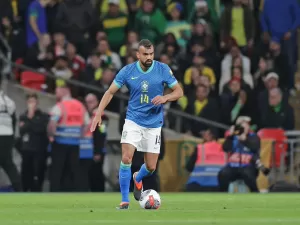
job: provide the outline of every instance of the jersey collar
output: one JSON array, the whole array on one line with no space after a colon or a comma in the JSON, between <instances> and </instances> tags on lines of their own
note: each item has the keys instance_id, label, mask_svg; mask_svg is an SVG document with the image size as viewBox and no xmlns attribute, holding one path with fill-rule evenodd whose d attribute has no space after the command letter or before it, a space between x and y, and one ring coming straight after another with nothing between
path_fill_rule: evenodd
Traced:
<instances>
[{"instance_id":1,"label":"jersey collar","mask_svg":"<svg viewBox=\"0 0 300 225\"><path fill-rule=\"evenodd\" d=\"M153 60L153 62L151 66L147 71L143 71L143 70L140 65L139 61L136 62L137 69L140 70L138 71L144 74L150 73L153 69L154 68L155 60Z\"/></svg>"}]
</instances>

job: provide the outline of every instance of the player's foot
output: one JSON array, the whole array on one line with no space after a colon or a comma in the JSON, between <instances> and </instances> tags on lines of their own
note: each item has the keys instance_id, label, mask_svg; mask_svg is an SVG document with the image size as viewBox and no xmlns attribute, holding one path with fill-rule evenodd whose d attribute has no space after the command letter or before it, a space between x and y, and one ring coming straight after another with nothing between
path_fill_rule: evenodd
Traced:
<instances>
[{"instance_id":1,"label":"player's foot","mask_svg":"<svg viewBox=\"0 0 300 225\"><path fill-rule=\"evenodd\" d=\"M116 209L121 210L125 210L129 209L129 203L125 202L124 202L120 203L121 204L117 207L116 208Z\"/></svg>"},{"instance_id":2,"label":"player's foot","mask_svg":"<svg viewBox=\"0 0 300 225\"><path fill-rule=\"evenodd\" d=\"M140 200L143 189L143 184L141 180L141 182L137 182L135 178L138 173L139 172L135 172L133 175L134 185L134 192L133 192L135 200L139 201Z\"/></svg>"}]
</instances>

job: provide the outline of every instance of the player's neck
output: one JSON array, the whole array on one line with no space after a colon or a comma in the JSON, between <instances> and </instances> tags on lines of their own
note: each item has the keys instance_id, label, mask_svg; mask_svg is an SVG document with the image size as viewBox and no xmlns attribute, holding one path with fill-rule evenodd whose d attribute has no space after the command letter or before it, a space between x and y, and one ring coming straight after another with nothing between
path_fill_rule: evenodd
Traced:
<instances>
[{"instance_id":1,"label":"player's neck","mask_svg":"<svg viewBox=\"0 0 300 225\"><path fill-rule=\"evenodd\" d=\"M149 69L149 67L145 67L140 61L138 62L142 70L145 72Z\"/></svg>"}]
</instances>

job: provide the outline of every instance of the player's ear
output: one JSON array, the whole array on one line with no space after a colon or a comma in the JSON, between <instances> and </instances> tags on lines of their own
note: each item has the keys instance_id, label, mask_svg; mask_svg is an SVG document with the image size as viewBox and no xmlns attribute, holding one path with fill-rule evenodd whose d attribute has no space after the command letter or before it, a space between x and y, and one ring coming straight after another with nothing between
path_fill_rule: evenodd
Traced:
<instances>
[{"instance_id":1,"label":"player's ear","mask_svg":"<svg viewBox=\"0 0 300 225\"><path fill-rule=\"evenodd\" d=\"M136 51L136 55L137 59L140 59L140 56L139 51Z\"/></svg>"}]
</instances>

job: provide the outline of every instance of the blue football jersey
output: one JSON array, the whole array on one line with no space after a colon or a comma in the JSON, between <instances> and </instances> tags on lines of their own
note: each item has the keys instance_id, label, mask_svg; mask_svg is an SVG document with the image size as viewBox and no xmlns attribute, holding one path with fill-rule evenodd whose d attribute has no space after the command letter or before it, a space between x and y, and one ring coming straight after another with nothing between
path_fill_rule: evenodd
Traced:
<instances>
[{"instance_id":1,"label":"blue football jersey","mask_svg":"<svg viewBox=\"0 0 300 225\"><path fill-rule=\"evenodd\" d=\"M153 128L162 127L164 119L163 109L163 105L156 106L151 102L153 98L159 95L163 96L165 84L166 85L171 88L178 83L171 70L168 65L154 60L150 68L146 72L142 70L138 61L134 63L128 65L122 68L115 78L114 83L120 88L124 85L126 85L130 93L130 97L127 110L126 119L130 120L143 127L149 128Z\"/></svg>"}]
</instances>

